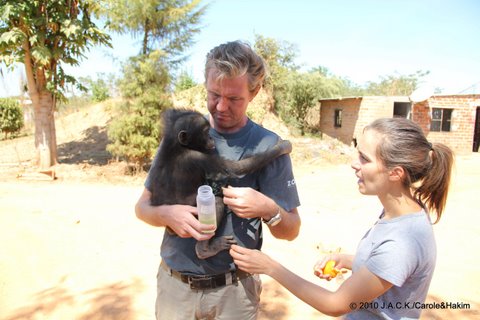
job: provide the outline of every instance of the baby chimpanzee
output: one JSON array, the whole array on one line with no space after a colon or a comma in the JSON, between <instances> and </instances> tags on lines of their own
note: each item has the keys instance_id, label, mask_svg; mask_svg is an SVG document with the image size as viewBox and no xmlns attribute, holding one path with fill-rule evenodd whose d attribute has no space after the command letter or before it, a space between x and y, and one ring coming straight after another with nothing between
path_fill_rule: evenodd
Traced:
<instances>
[{"instance_id":1,"label":"baby chimpanzee","mask_svg":"<svg viewBox=\"0 0 480 320\"><path fill-rule=\"evenodd\" d=\"M198 186L205 184L210 184L216 192L217 225L219 225L224 215L224 206L220 188L227 185L229 178L236 178L255 171L261 168L277 157L291 152L292 146L288 140L281 140L273 147L263 152L239 161L232 161L222 158L213 151L215 147L213 139L209 135L210 125L206 118L198 112L184 109L169 109L163 113L163 130L164 134L158 155L159 159L155 163L159 166L152 169L152 205L175 204L196 205L196 197ZM236 243L233 236L223 236L197 242L196 251L198 257L204 259L215 255L222 250L228 249L232 243ZM169 232L173 233L172 229L166 228Z\"/></svg>"}]
</instances>

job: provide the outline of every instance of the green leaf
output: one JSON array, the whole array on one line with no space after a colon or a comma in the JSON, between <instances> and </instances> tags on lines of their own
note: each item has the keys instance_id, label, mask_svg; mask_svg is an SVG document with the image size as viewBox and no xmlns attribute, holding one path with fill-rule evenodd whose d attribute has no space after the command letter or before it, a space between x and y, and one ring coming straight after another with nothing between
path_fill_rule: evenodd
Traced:
<instances>
[{"instance_id":1,"label":"green leaf","mask_svg":"<svg viewBox=\"0 0 480 320\"><path fill-rule=\"evenodd\" d=\"M81 27L76 21L66 20L63 25L60 31L62 32L69 38L78 34L80 34L81 30Z\"/></svg>"},{"instance_id":2,"label":"green leaf","mask_svg":"<svg viewBox=\"0 0 480 320\"><path fill-rule=\"evenodd\" d=\"M36 46L31 49L32 56L37 63L43 66L46 66L50 64L50 61L52 57L51 54L50 50L44 46Z\"/></svg>"},{"instance_id":3,"label":"green leaf","mask_svg":"<svg viewBox=\"0 0 480 320\"><path fill-rule=\"evenodd\" d=\"M21 30L17 28L14 28L9 31L3 33L0 37L0 43L11 44L17 44L24 40L26 36Z\"/></svg>"},{"instance_id":4,"label":"green leaf","mask_svg":"<svg viewBox=\"0 0 480 320\"><path fill-rule=\"evenodd\" d=\"M6 21L10 20L10 16L13 15L13 9L14 9L12 5L10 4L6 4L1 10L1 18L0 16L1 21Z\"/></svg>"}]
</instances>

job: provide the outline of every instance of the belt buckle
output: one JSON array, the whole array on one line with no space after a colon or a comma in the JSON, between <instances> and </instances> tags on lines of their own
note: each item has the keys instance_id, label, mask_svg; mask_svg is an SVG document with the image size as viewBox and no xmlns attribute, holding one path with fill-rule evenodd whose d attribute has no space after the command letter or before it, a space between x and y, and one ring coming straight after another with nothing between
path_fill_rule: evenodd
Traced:
<instances>
[{"instance_id":1,"label":"belt buckle","mask_svg":"<svg viewBox=\"0 0 480 320\"><path fill-rule=\"evenodd\" d=\"M198 277L200 278L194 277L189 277L188 279L188 283L190 286L190 288L195 290L212 289L216 287L215 281L214 283L213 278L214 277Z\"/></svg>"}]
</instances>

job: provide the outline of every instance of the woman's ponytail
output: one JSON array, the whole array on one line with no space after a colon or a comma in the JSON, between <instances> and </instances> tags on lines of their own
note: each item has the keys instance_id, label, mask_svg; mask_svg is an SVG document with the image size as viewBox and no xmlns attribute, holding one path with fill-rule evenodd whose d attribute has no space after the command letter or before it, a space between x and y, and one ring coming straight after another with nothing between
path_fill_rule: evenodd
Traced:
<instances>
[{"instance_id":1,"label":"woman's ponytail","mask_svg":"<svg viewBox=\"0 0 480 320\"><path fill-rule=\"evenodd\" d=\"M414 189L414 196L428 208L430 212L436 212L436 219L434 223L437 223L440 219L445 208L451 177L451 171L453 164L453 153L446 145L439 143L433 145L429 155L431 158L431 166L422 179L420 186Z\"/></svg>"}]
</instances>

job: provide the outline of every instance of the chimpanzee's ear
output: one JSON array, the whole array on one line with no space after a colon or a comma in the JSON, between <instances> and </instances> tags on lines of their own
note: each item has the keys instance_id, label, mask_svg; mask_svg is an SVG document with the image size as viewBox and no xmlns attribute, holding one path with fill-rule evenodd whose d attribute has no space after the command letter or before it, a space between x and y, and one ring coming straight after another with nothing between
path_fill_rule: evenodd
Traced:
<instances>
[{"instance_id":1,"label":"chimpanzee's ear","mask_svg":"<svg viewBox=\"0 0 480 320\"><path fill-rule=\"evenodd\" d=\"M178 134L178 140L181 145L186 146L188 145L188 135L187 131L183 130L181 130Z\"/></svg>"}]
</instances>

